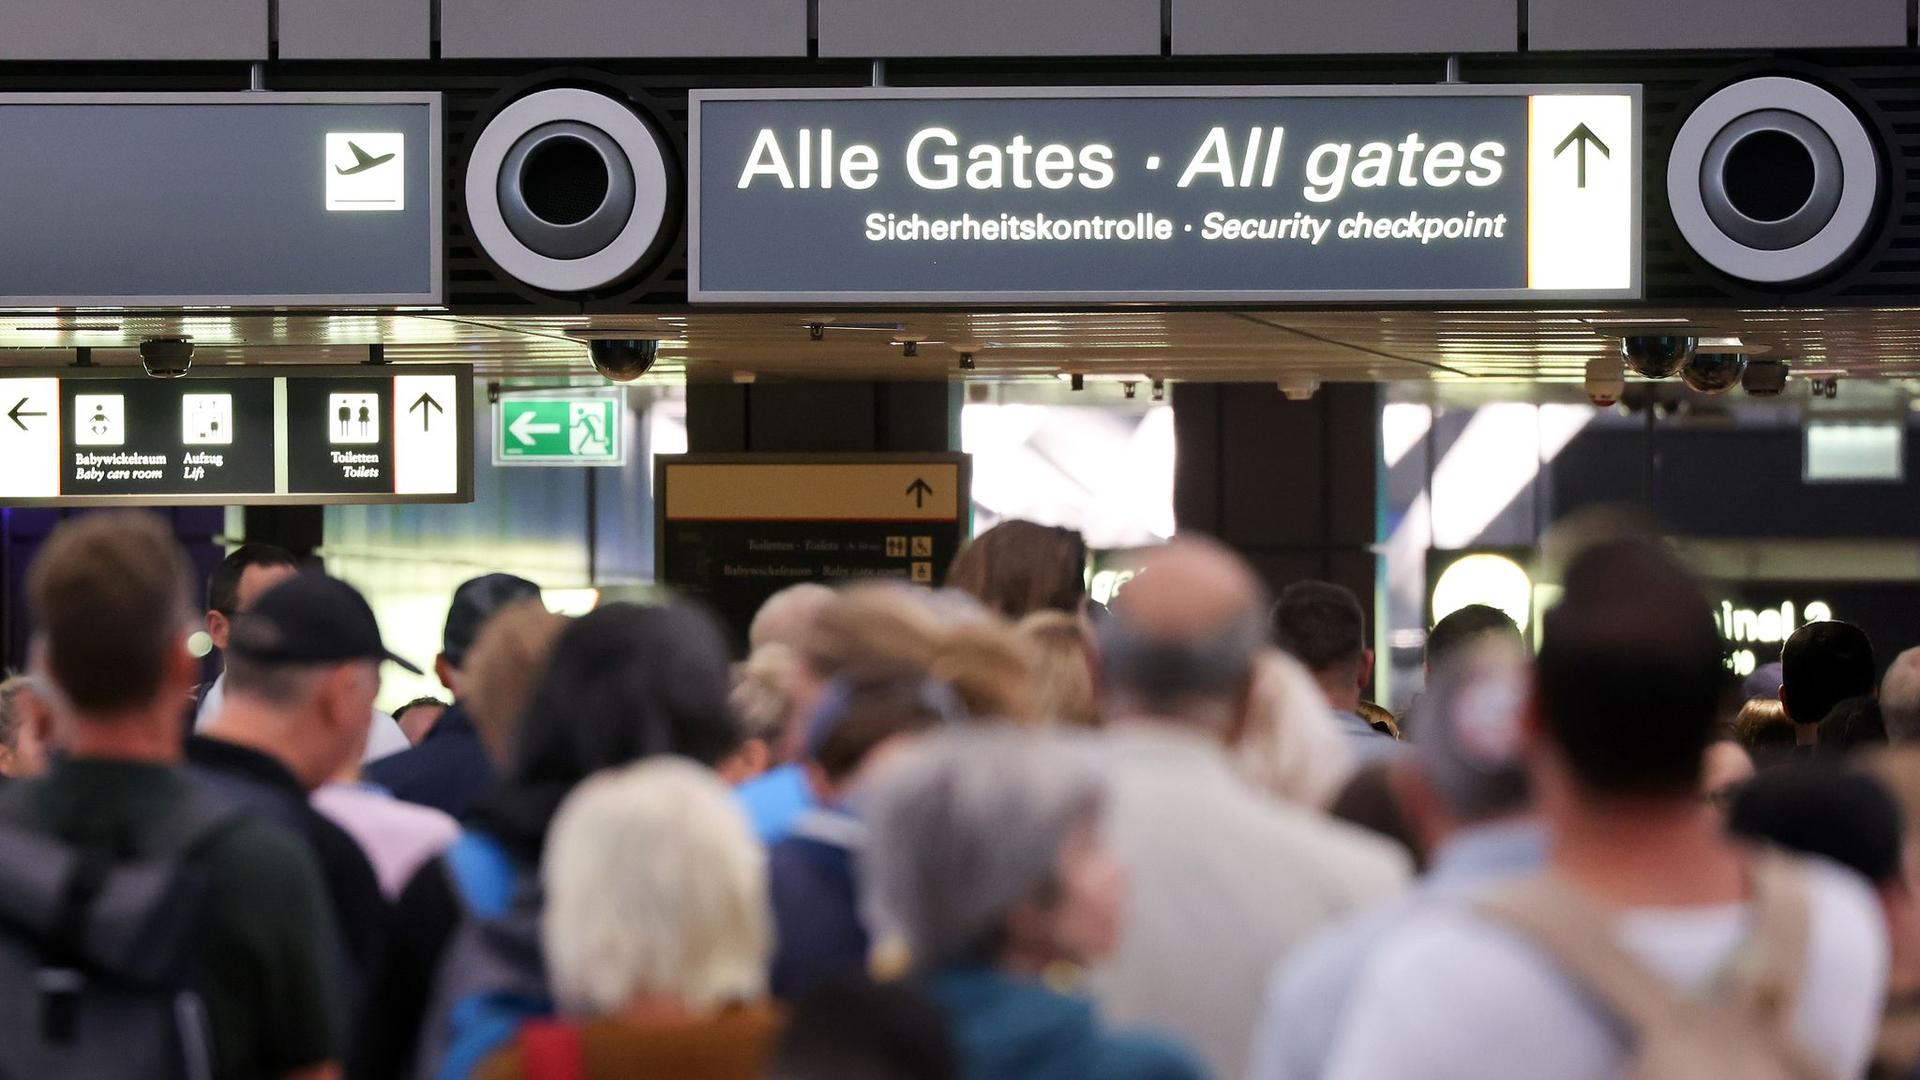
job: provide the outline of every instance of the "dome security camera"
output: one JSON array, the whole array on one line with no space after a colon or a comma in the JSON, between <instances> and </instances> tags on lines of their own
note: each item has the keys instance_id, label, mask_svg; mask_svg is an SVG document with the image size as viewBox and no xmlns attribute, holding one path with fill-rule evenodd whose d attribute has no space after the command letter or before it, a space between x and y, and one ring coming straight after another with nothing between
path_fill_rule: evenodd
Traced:
<instances>
[{"instance_id":1,"label":"dome security camera","mask_svg":"<svg viewBox=\"0 0 1920 1080\"><path fill-rule=\"evenodd\" d=\"M1622 338L1622 355L1628 368L1645 378L1656 380L1668 378L1677 373L1694 355L1698 339L1688 336L1662 335L1634 335Z\"/></svg>"},{"instance_id":2,"label":"dome security camera","mask_svg":"<svg viewBox=\"0 0 1920 1080\"><path fill-rule=\"evenodd\" d=\"M143 369L148 375L155 378L173 379L184 377L190 369L195 349L193 343L185 338L157 338L143 341L139 347Z\"/></svg>"},{"instance_id":3,"label":"dome security camera","mask_svg":"<svg viewBox=\"0 0 1920 1080\"><path fill-rule=\"evenodd\" d=\"M1682 366L1680 374L1683 382L1694 391L1705 394L1722 394L1739 385L1749 362L1747 354L1727 352L1698 352Z\"/></svg>"},{"instance_id":4,"label":"dome security camera","mask_svg":"<svg viewBox=\"0 0 1920 1080\"><path fill-rule=\"evenodd\" d=\"M639 379L651 369L658 355L659 341L651 339L596 338L588 341L590 358L593 366L600 375L612 382L625 383Z\"/></svg>"},{"instance_id":5,"label":"dome security camera","mask_svg":"<svg viewBox=\"0 0 1920 1080\"><path fill-rule=\"evenodd\" d=\"M1613 356L1591 358L1586 367L1584 389L1591 403L1598 407L1611 407L1619 402L1625 389L1625 365L1621 358Z\"/></svg>"}]
</instances>

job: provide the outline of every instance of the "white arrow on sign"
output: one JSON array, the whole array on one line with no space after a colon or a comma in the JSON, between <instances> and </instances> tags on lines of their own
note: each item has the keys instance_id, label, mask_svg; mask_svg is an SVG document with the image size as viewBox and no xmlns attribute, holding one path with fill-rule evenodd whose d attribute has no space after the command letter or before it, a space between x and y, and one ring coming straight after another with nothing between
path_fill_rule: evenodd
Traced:
<instances>
[{"instance_id":1,"label":"white arrow on sign","mask_svg":"<svg viewBox=\"0 0 1920 1080\"><path fill-rule=\"evenodd\" d=\"M508 430L524 447L533 446L538 435L558 435L562 427L557 423L535 423L533 411L520 413L508 426Z\"/></svg>"}]
</instances>

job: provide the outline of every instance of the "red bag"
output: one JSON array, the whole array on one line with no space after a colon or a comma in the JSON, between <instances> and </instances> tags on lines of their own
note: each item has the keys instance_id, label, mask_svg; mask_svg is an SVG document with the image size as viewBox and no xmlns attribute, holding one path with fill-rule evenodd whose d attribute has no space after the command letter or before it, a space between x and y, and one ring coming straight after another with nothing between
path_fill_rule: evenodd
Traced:
<instances>
[{"instance_id":1,"label":"red bag","mask_svg":"<svg viewBox=\"0 0 1920 1080\"><path fill-rule=\"evenodd\" d=\"M526 1080L586 1080L587 1075L582 1037L577 1028L565 1023L554 1021L536 1021L523 1026L518 1038Z\"/></svg>"}]
</instances>

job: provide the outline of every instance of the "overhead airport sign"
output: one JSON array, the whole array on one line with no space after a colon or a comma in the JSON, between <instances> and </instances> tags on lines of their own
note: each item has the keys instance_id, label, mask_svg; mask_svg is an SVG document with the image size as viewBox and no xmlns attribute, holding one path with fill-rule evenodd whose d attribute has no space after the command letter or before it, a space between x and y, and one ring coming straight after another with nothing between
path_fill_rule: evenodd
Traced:
<instances>
[{"instance_id":1,"label":"overhead airport sign","mask_svg":"<svg viewBox=\"0 0 1920 1080\"><path fill-rule=\"evenodd\" d=\"M0 94L0 287L0 307L84 306L436 304L441 302L441 96L433 93L232 93Z\"/></svg>"},{"instance_id":2,"label":"overhead airport sign","mask_svg":"<svg viewBox=\"0 0 1920 1080\"><path fill-rule=\"evenodd\" d=\"M781 589L804 580L833 584L869 577L938 586L964 539L971 508L969 458L960 454L882 455L776 456L681 455L657 457L655 476L657 580L711 604L741 636L762 602Z\"/></svg>"},{"instance_id":3,"label":"overhead airport sign","mask_svg":"<svg viewBox=\"0 0 1920 1080\"><path fill-rule=\"evenodd\" d=\"M1629 299L1641 296L1639 87L1438 85L1393 87L1019 88L717 90L692 93L690 297L706 302L1183 302L1532 299Z\"/></svg>"},{"instance_id":4,"label":"overhead airport sign","mask_svg":"<svg viewBox=\"0 0 1920 1080\"><path fill-rule=\"evenodd\" d=\"M463 502L472 499L471 374L467 368L405 367L390 374L361 368L211 369L174 381L102 370L69 370L0 379L0 506Z\"/></svg>"},{"instance_id":5,"label":"overhead airport sign","mask_svg":"<svg viewBox=\"0 0 1920 1080\"><path fill-rule=\"evenodd\" d=\"M620 466L626 463L624 392L619 388L565 390L503 394L493 407L493 464L504 466Z\"/></svg>"}]
</instances>

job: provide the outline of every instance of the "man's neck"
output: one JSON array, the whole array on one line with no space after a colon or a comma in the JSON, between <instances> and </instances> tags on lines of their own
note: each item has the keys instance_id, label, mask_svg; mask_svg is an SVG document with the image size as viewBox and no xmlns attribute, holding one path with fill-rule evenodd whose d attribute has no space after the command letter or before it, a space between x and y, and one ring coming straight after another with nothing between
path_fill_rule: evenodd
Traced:
<instances>
[{"instance_id":1,"label":"man's neck","mask_svg":"<svg viewBox=\"0 0 1920 1080\"><path fill-rule=\"evenodd\" d=\"M254 700L229 694L220 712L202 733L207 737L251 749L271 757L286 767L307 791L312 791L328 779L325 770L316 768L303 757L301 741L288 735L289 731L300 726L270 707Z\"/></svg>"},{"instance_id":2,"label":"man's neck","mask_svg":"<svg viewBox=\"0 0 1920 1080\"><path fill-rule=\"evenodd\" d=\"M1633 907L1700 906L1735 902L1747 896L1746 860L1737 847L1729 843L1710 805L1690 796L1646 797L1580 795L1547 814L1554 838L1551 865L1593 899L1606 906Z\"/></svg>"},{"instance_id":3,"label":"man's neck","mask_svg":"<svg viewBox=\"0 0 1920 1080\"><path fill-rule=\"evenodd\" d=\"M75 760L118 760L170 765L179 764L183 753L178 719L167 706L154 705L119 713L102 715L76 713L72 716L68 734L68 755Z\"/></svg>"},{"instance_id":4,"label":"man's neck","mask_svg":"<svg viewBox=\"0 0 1920 1080\"><path fill-rule=\"evenodd\" d=\"M1811 747L1817 745L1818 739L1818 724L1809 724L1793 723L1796 737L1796 747Z\"/></svg>"},{"instance_id":5,"label":"man's neck","mask_svg":"<svg viewBox=\"0 0 1920 1080\"><path fill-rule=\"evenodd\" d=\"M1341 675L1315 676L1316 681L1332 710L1357 714L1361 698L1357 685L1347 676Z\"/></svg>"}]
</instances>

